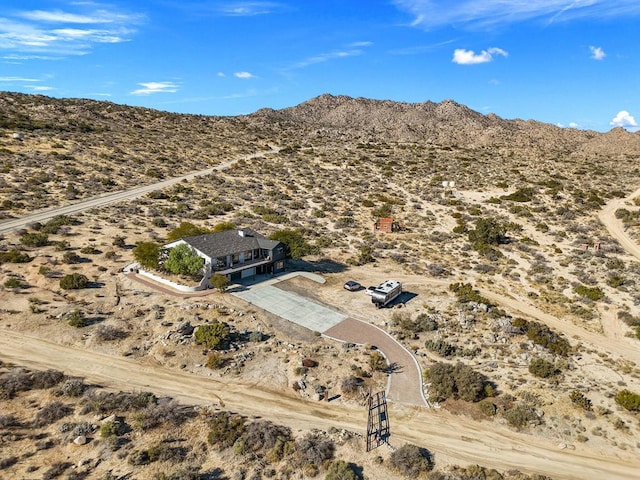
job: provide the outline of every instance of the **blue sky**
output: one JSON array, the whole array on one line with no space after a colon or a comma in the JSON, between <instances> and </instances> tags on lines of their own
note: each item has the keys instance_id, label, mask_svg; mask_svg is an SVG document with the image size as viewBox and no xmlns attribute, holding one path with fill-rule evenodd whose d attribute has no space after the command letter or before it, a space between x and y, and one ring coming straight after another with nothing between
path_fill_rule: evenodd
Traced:
<instances>
[{"instance_id":1,"label":"blue sky","mask_svg":"<svg viewBox=\"0 0 640 480\"><path fill-rule=\"evenodd\" d=\"M638 46L640 0L275 0L271 1L195 0L150 0L97 2L80 0L2 0L0 7L0 90L45 94L49 96L90 98L184 113L231 115L250 113L264 107L279 109L295 105L324 93L410 102L453 100L482 113L494 113L504 118L533 119L562 126L606 131L618 125L637 132L640 119L640 50Z\"/></svg>"}]
</instances>

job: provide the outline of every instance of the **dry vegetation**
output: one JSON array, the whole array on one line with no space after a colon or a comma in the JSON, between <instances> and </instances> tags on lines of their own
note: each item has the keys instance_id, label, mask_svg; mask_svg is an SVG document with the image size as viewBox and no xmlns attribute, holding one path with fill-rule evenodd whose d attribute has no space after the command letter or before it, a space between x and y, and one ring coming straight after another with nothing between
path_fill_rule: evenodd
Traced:
<instances>
[{"instance_id":1,"label":"dry vegetation","mask_svg":"<svg viewBox=\"0 0 640 480\"><path fill-rule=\"evenodd\" d=\"M617 130L602 134L482 116L452 102L418 106L323 96L294 108L232 118L188 116L81 100L61 100L4 93L0 97L0 218L20 217L34 210L171 177L275 146L281 150L234 164L230 169L154 192L141 199L29 227L0 239L0 326L111 354L124 355L196 374L259 379L314 399L328 391L346 402L363 402L368 388L383 388L386 376L371 368L368 348L333 343L221 293L201 300L158 295L119 274L137 241L162 240L184 220L207 228L226 221L267 234L285 228L299 230L318 251L291 266L322 272L329 281L320 289L299 279L283 285L383 327L415 353L432 388L431 400L456 413L556 440L565 449L585 442L609 452L640 449L638 411L621 407L620 392L640 393L640 366L636 359L605 347L618 344L640 351L640 263L612 240L596 216L608 200L625 197L640 185L640 135ZM5 467L20 476L34 467L46 478L56 478L44 465L69 473L69 440L80 431L91 439L91 455L72 453L73 472L124 474L139 468L147 475L207 474L214 478L285 478L303 470L306 475L327 471L330 459L341 458L362 466L367 477L376 479L374 457L362 458L360 436L348 431L315 433L336 443L336 454L313 462L302 454L304 434L274 430L271 443L212 442L206 438L217 413L205 410L179 418L179 427L162 428L175 420L163 417L147 428L138 407L91 410L91 394L71 395L59 393L72 379L9 387L5 378L22 374L5 366L3 393L12 398L2 416L4 434L0 457ZM340 285L349 278L371 284L397 276L415 296L400 310L371 311L364 294L343 292ZM193 330L218 320L230 326L230 344L220 353L195 344ZM615 213L635 239L640 239L637 204L629 202ZM372 222L378 216L393 216L405 229L393 234L373 234ZM482 478L478 472L441 468L428 478ZM68 289L60 283L71 274L84 275L88 288ZM517 310L526 304L555 319L553 325ZM114 415L113 434L101 435L104 418ZM257 420L243 419L243 436ZM443 188L442 181L455 181L455 188ZM388 469L379 479L401 474ZM318 366L302 366L305 358Z\"/></svg>"}]
</instances>

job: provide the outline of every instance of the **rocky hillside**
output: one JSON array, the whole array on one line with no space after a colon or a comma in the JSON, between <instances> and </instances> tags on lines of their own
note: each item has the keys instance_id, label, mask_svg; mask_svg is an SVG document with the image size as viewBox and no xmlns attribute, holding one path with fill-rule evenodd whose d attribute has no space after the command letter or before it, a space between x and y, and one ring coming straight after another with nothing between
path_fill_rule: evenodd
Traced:
<instances>
[{"instance_id":1,"label":"rocky hillside","mask_svg":"<svg viewBox=\"0 0 640 480\"><path fill-rule=\"evenodd\" d=\"M287 129L301 129L315 135L337 139L346 138L368 141L404 142L440 145L456 145L470 148L481 147L505 147L565 151L597 150L611 152L640 151L640 134L631 134L620 128L609 134L571 129L565 129L535 121L505 120L493 114L483 115L451 100L447 100L440 103L427 102L415 104L324 94L294 107L278 110L264 109L245 117L267 128L275 126Z\"/></svg>"}]
</instances>

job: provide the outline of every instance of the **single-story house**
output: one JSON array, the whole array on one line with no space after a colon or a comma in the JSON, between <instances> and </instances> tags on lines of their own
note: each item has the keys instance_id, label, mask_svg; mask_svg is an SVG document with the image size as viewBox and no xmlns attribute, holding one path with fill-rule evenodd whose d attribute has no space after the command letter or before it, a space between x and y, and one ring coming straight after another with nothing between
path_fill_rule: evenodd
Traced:
<instances>
[{"instance_id":1,"label":"single-story house","mask_svg":"<svg viewBox=\"0 0 640 480\"><path fill-rule=\"evenodd\" d=\"M196 254L205 260L204 271L204 277L208 278L215 273L223 274L232 281L254 276L258 274L274 274L284 271L286 253L285 246L282 242L271 240L250 229L245 228L187 237L165 245L166 250L182 244L186 244L191 247Z\"/></svg>"},{"instance_id":2,"label":"single-story house","mask_svg":"<svg viewBox=\"0 0 640 480\"><path fill-rule=\"evenodd\" d=\"M374 224L373 230L376 232L392 233L392 232L400 230L401 226L393 218L388 217L384 218L379 218Z\"/></svg>"}]
</instances>

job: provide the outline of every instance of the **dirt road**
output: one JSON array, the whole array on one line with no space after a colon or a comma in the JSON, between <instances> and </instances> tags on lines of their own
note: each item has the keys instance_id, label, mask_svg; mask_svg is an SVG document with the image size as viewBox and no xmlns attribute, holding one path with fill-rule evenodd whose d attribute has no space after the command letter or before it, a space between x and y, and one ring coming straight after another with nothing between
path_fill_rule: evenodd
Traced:
<instances>
[{"instance_id":1,"label":"dirt road","mask_svg":"<svg viewBox=\"0 0 640 480\"><path fill-rule=\"evenodd\" d=\"M247 160L261 156L265 154L279 151L276 149L269 151L259 152L242 156L206 169L195 171L185 175L164 180L159 182L130 189L106 194L90 198L85 200L51 209L42 210L21 218L0 222L0 234L8 233L23 228L30 223L46 221L58 215L68 215L82 212L94 208L101 207L125 200L141 197L152 191L159 190L186 180L188 181L200 176L208 175L216 171L222 170L241 160Z\"/></svg>"},{"instance_id":2,"label":"dirt road","mask_svg":"<svg viewBox=\"0 0 640 480\"><path fill-rule=\"evenodd\" d=\"M149 390L161 396L171 396L185 403L201 405L218 404L229 410L262 417L296 429L322 428L327 429L332 426L362 433L366 423L365 409L339 402L312 402L284 392L271 390L268 385L259 382L251 384L230 379L222 381L155 366L142 365L131 359L113 356L60 345L41 339L2 329L0 333L0 359L35 368L55 368L113 389L140 391ZM406 407L390 404L391 442L397 446L406 440L424 446L434 452L437 463L480 464L503 470L516 468L527 472L545 474L557 479L597 478L616 479L637 479L640 468L640 459L632 453L619 450L602 451L580 443L575 450L559 448L556 441L538 438L514 432L493 423L476 422L464 417L456 417L444 411Z\"/></svg>"},{"instance_id":3,"label":"dirt road","mask_svg":"<svg viewBox=\"0 0 640 480\"><path fill-rule=\"evenodd\" d=\"M607 203L598 216L599 219L607 229L611 236L617 240L625 251L639 260L640 260L640 248L629 236L624 229L623 223L615 217L615 212L627 202L632 200L640 195L640 188L626 198L620 199L614 199Z\"/></svg>"}]
</instances>

